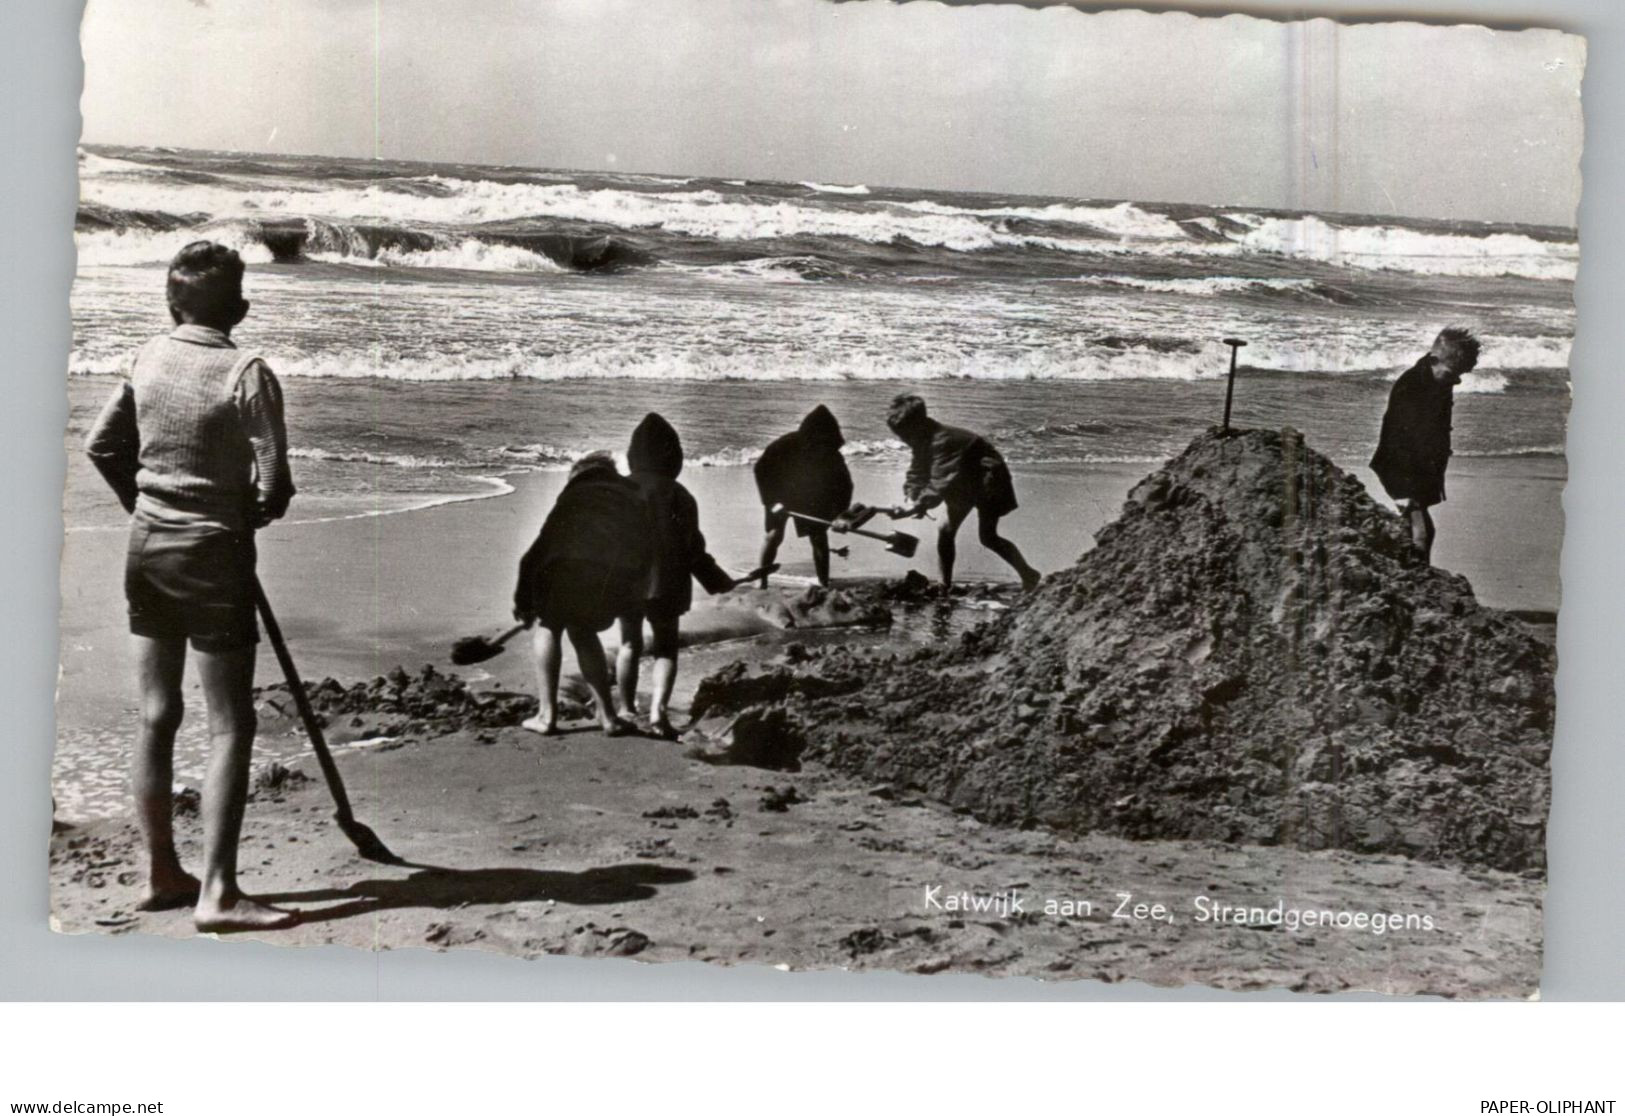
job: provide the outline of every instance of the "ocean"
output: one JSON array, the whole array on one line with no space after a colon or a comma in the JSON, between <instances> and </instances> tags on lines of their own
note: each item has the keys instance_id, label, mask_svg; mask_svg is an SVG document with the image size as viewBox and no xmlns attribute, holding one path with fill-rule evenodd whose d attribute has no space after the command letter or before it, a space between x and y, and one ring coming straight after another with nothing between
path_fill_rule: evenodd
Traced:
<instances>
[{"instance_id":1,"label":"ocean","mask_svg":"<svg viewBox=\"0 0 1625 1116\"><path fill-rule=\"evenodd\" d=\"M620 449L643 412L659 409L679 427L693 467L741 468L818 401L841 418L854 459L902 461L883 423L886 400L903 389L922 393L942 419L989 433L1013 464L1161 461L1221 416L1229 335L1245 339L1235 407L1238 424L1295 425L1340 463L1361 464L1371 453L1388 383L1423 352L1441 325L1468 324L1484 339L1482 363L1458 390L1456 449L1467 456L1561 454L1578 249L1574 229L1101 199L990 195L854 184L797 183L99 146L82 150L68 444L72 449L138 344L167 327L162 268L177 248L198 237L224 241L244 253L253 310L236 335L284 377L300 498L295 518L362 514L503 493L513 472L560 468L590 448ZM122 527L117 506L93 486L68 485L69 530Z\"/></svg>"}]
</instances>

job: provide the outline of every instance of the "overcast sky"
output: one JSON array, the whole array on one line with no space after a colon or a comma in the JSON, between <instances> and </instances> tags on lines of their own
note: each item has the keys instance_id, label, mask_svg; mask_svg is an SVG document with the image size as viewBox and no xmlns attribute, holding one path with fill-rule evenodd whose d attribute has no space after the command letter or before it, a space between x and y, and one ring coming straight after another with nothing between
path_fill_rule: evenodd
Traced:
<instances>
[{"instance_id":1,"label":"overcast sky","mask_svg":"<svg viewBox=\"0 0 1625 1116\"><path fill-rule=\"evenodd\" d=\"M1571 35L1393 24L1304 23L997 5L962 7L874 0L315 0L90 0L84 26L85 141L894 185L1572 224L1579 193L1581 40Z\"/></svg>"}]
</instances>

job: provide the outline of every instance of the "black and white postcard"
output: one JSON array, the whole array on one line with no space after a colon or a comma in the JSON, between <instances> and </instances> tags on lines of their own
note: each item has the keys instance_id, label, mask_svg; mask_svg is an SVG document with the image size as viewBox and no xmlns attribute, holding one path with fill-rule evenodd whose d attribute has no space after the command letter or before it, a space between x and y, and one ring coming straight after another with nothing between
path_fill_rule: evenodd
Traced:
<instances>
[{"instance_id":1,"label":"black and white postcard","mask_svg":"<svg viewBox=\"0 0 1625 1116\"><path fill-rule=\"evenodd\" d=\"M1560 31L871 0L89 0L77 211L51 876L53 925L70 932L756 965L1483 998L1534 995L1541 965L1580 166L1585 40Z\"/></svg>"}]
</instances>

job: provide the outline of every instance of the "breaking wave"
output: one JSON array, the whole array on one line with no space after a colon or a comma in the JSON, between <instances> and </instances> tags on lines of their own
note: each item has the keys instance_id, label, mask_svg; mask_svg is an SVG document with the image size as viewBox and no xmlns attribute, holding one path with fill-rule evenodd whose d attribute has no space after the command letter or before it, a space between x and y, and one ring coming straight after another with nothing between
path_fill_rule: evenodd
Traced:
<instances>
[{"instance_id":1,"label":"breaking wave","mask_svg":"<svg viewBox=\"0 0 1625 1116\"><path fill-rule=\"evenodd\" d=\"M854 196L862 196L870 194L869 186L861 184L848 185L828 184L806 181L800 184L815 193L819 193Z\"/></svg>"},{"instance_id":2,"label":"breaking wave","mask_svg":"<svg viewBox=\"0 0 1625 1116\"><path fill-rule=\"evenodd\" d=\"M1035 222L1069 224L1087 227L1099 234L1122 237L1183 242L1191 239L1179 223L1164 215L1148 211L1128 202L1104 206L1057 204L1040 207L1020 206L989 208L961 208L927 200L897 203L899 208L930 214L953 217L967 215L980 218L1013 219Z\"/></svg>"},{"instance_id":3,"label":"breaking wave","mask_svg":"<svg viewBox=\"0 0 1625 1116\"><path fill-rule=\"evenodd\" d=\"M861 278L859 270L816 256L792 256L760 257L751 259L704 266L692 269L713 278L736 279L777 283L800 283Z\"/></svg>"},{"instance_id":4,"label":"breaking wave","mask_svg":"<svg viewBox=\"0 0 1625 1116\"><path fill-rule=\"evenodd\" d=\"M544 254L516 246L466 238L449 245L415 250L386 247L369 256L346 253L312 252L310 258L320 261L359 264L391 268L430 268L451 270L565 273L571 271Z\"/></svg>"},{"instance_id":5,"label":"breaking wave","mask_svg":"<svg viewBox=\"0 0 1625 1116\"><path fill-rule=\"evenodd\" d=\"M1541 240L1519 232L1433 232L1392 224L1340 224L1319 216L1269 216L1240 210L1180 220L1130 202L969 208L932 201L869 201L835 207L818 201L706 190L590 189L572 183L495 181L434 175L350 184L333 179L268 190L266 182L184 181L170 173L125 171L140 165L107 159L87 166L82 188L86 203L130 211L196 211L222 218L271 220L310 217L326 222L447 227L544 219L573 221L625 230L650 229L725 242L806 237L845 238L872 244L912 244L958 252L1033 250L1078 254L1206 257L1257 256L1314 262L1347 268L1464 277L1574 278L1579 252L1571 240ZM815 195L866 196L868 188L807 183Z\"/></svg>"},{"instance_id":6,"label":"breaking wave","mask_svg":"<svg viewBox=\"0 0 1625 1116\"><path fill-rule=\"evenodd\" d=\"M401 468L424 469L460 469L478 466L485 463L473 461L421 456L412 454L384 453L350 450L331 450L315 447L289 447L288 453L291 458L330 462L370 464Z\"/></svg>"},{"instance_id":7,"label":"breaking wave","mask_svg":"<svg viewBox=\"0 0 1625 1116\"><path fill-rule=\"evenodd\" d=\"M636 261L636 254L609 238L540 235L528 238L552 251L509 242L522 236L482 238L388 226L343 224L314 219L268 222L243 219L213 220L187 227L177 227L182 220L166 213L145 214L152 224L90 225L82 219L75 239L81 266L130 266L168 262L183 246L204 236L237 250L250 265L301 260L385 268L424 268L473 271L565 273Z\"/></svg>"},{"instance_id":8,"label":"breaking wave","mask_svg":"<svg viewBox=\"0 0 1625 1116\"><path fill-rule=\"evenodd\" d=\"M1409 272L1417 274L1464 277L1511 276L1538 279L1573 279L1577 273L1578 251L1572 242L1538 240L1524 234L1500 232L1481 235L1433 233L1392 225L1342 226L1313 215L1291 218L1266 217L1239 212L1229 217L1249 228L1233 242L1250 251L1361 269Z\"/></svg>"},{"instance_id":9,"label":"breaking wave","mask_svg":"<svg viewBox=\"0 0 1625 1116\"><path fill-rule=\"evenodd\" d=\"M1103 381L1155 380L1200 381L1224 377L1229 350L1220 343L1149 339L1130 345L1111 340L1072 351L982 351L899 354L834 351L792 358L747 351L711 352L654 348L640 344L544 354L511 352L498 356L402 356L373 350L268 356L279 375L340 379L376 378L411 382L621 380L786 382L944 380L1013 381L1054 380ZM1261 341L1241 351L1243 368L1275 373L1339 373L1396 376L1417 359L1417 348L1345 343ZM1486 338L1479 368L1456 389L1466 394L1497 394L1507 390L1506 370L1560 371L1567 368L1569 340L1561 337ZM123 373L130 355L102 356L75 352L69 366L74 374Z\"/></svg>"},{"instance_id":10,"label":"breaking wave","mask_svg":"<svg viewBox=\"0 0 1625 1116\"><path fill-rule=\"evenodd\" d=\"M1068 281L1094 286L1130 289L1154 293L1204 297L1217 297L1229 294L1264 292L1282 292L1302 295L1323 301L1342 301L1317 282L1306 278L1266 278L1219 276L1158 279L1123 275L1083 275Z\"/></svg>"}]
</instances>

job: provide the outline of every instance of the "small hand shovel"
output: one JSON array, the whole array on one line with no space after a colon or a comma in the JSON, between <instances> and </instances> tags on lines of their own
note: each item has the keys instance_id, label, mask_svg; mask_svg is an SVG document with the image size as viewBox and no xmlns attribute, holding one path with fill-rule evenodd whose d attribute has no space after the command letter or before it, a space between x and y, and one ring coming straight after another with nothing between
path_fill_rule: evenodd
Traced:
<instances>
[{"instance_id":1,"label":"small hand shovel","mask_svg":"<svg viewBox=\"0 0 1625 1116\"><path fill-rule=\"evenodd\" d=\"M850 528L811 516L789 510L781 504L777 504L771 509L775 514L786 513L801 520L837 530L870 538L886 543L886 549L905 558L913 558L920 542L915 536L902 532L879 533L857 528Z\"/></svg>"},{"instance_id":2,"label":"small hand shovel","mask_svg":"<svg viewBox=\"0 0 1625 1116\"><path fill-rule=\"evenodd\" d=\"M513 626L493 640L480 636L463 637L454 643L450 655L451 662L456 665L470 665L488 660L502 653L505 643L530 625L521 623Z\"/></svg>"}]
</instances>

